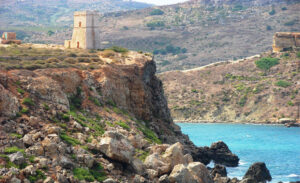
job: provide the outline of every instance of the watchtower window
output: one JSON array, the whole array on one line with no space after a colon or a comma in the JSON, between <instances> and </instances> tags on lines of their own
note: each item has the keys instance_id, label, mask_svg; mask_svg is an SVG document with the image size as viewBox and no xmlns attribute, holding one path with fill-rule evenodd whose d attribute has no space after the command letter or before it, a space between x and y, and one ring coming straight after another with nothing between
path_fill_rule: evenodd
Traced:
<instances>
[{"instance_id":1,"label":"watchtower window","mask_svg":"<svg viewBox=\"0 0 300 183\"><path fill-rule=\"evenodd\" d=\"M81 27L82 23L80 21L79 23L79 27Z\"/></svg>"}]
</instances>

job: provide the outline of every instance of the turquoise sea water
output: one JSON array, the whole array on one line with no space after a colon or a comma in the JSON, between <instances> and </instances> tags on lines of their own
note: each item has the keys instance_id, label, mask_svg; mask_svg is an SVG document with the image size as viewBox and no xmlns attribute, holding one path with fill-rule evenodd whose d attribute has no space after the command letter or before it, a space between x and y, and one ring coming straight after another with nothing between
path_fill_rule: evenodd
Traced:
<instances>
[{"instance_id":1,"label":"turquoise sea water","mask_svg":"<svg viewBox=\"0 0 300 183\"><path fill-rule=\"evenodd\" d=\"M233 168L227 168L229 178L230 177L235 177L242 178L251 164L261 161L266 163L267 167L270 171L273 178L272 183L281 181L285 182L294 181L300 181L300 128L287 128L283 126L271 125L261 125L239 124L206 124L200 123L196 124L188 123L178 123L185 135L186 133L197 146L209 146L214 142L222 140L228 145L232 152L238 155L240 159L240 163L239 167Z\"/></svg>"}]
</instances>

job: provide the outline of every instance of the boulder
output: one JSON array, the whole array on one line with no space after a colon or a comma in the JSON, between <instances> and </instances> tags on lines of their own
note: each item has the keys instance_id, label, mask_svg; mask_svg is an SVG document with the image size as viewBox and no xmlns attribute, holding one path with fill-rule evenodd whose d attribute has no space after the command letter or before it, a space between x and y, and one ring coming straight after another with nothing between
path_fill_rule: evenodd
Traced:
<instances>
[{"instance_id":1,"label":"boulder","mask_svg":"<svg viewBox=\"0 0 300 183\"><path fill-rule=\"evenodd\" d=\"M123 135L117 132L111 131L107 131L103 136L99 144L99 150L108 157L114 160L125 163L131 163L133 160L134 152L134 148L130 143L128 139Z\"/></svg>"},{"instance_id":2,"label":"boulder","mask_svg":"<svg viewBox=\"0 0 300 183\"><path fill-rule=\"evenodd\" d=\"M25 163L25 159L23 153L19 152L16 152L16 153L9 155L9 157L10 161L17 165L21 165L21 164Z\"/></svg>"},{"instance_id":3,"label":"boulder","mask_svg":"<svg viewBox=\"0 0 300 183\"><path fill-rule=\"evenodd\" d=\"M158 171L158 175L162 175L171 171L171 165L165 162L161 156L159 154L155 153L148 156L147 157L144 162L145 166L149 169L153 169Z\"/></svg>"},{"instance_id":4,"label":"boulder","mask_svg":"<svg viewBox=\"0 0 300 183\"><path fill-rule=\"evenodd\" d=\"M248 182L254 181L255 182L262 182L271 181L272 179L271 175L264 162L258 162L251 165L246 173L243 178L243 181Z\"/></svg>"},{"instance_id":5,"label":"boulder","mask_svg":"<svg viewBox=\"0 0 300 183\"><path fill-rule=\"evenodd\" d=\"M61 167L68 169L72 169L74 166L73 162L71 160L64 156L63 155L60 159L60 163Z\"/></svg>"},{"instance_id":6,"label":"boulder","mask_svg":"<svg viewBox=\"0 0 300 183\"><path fill-rule=\"evenodd\" d=\"M210 153L211 159L213 159L215 163L224 165L230 167L234 167L238 166L239 160L238 156L234 154L230 151L228 147L223 141L218 141L220 142L213 143L209 149Z\"/></svg>"},{"instance_id":7,"label":"boulder","mask_svg":"<svg viewBox=\"0 0 300 183\"><path fill-rule=\"evenodd\" d=\"M183 153L183 145L180 143L178 142L172 145L168 148L166 149L165 154L161 157L163 157L164 161L171 165L171 168L179 164L185 164L186 161L185 160Z\"/></svg>"},{"instance_id":8,"label":"boulder","mask_svg":"<svg viewBox=\"0 0 300 183\"><path fill-rule=\"evenodd\" d=\"M211 171L212 178L213 177L217 176L215 175L218 174L222 177L226 177L227 176L227 172L226 167L218 164L215 165L215 166Z\"/></svg>"},{"instance_id":9,"label":"boulder","mask_svg":"<svg viewBox=\"0 0 300 183\"><path fill-rule=\"evenodd\" d=\"M205 166L205 165L199 162L194 162L187 165L181 164L176 165L172 171L169 177L169 181L172 183L213 183L213 182L209 174L209 172Z\"/></svg>"}]
</instances>

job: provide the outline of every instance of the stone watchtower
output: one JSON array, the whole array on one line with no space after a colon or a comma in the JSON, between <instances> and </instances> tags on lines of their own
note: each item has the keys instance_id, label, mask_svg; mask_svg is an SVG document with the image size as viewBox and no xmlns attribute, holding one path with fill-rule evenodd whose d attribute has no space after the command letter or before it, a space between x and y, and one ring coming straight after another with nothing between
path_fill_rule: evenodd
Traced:
<instances>
[{"instance_id":1,"label":"stone watchtower","mask_svg":"<svg viewBox=\"0 0 300 183\"><path fill-rule=\"evenodd\" d=\"M66 40L65 43L65 47L67 48L71 48L92 49L99 49L100 47L100 31L98 26L99 24L99 13L96 11L77 11L79 12L74 12L74 27L73 31L72 40Z\"/></svg>"}]
</instances>

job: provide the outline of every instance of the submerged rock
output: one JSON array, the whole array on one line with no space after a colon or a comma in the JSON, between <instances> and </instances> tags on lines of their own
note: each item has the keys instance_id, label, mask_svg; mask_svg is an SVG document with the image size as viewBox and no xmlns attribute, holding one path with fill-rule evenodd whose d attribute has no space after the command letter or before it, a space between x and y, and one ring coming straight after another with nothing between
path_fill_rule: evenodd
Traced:
<instances>
[{"instance_id":1,"label":"submerged rock","mask_svg":"<svg viewBox=\"0 0 300 183\"><path fill-rule=\"evenodd\" d=\"M265 164L266 163L261 162L257 162L250 166L248 170L244 176L242 182L247 183L261 182L265 183L267 181L271 181L272 179L271 175Z\"/></svg>"}]
</instances>

